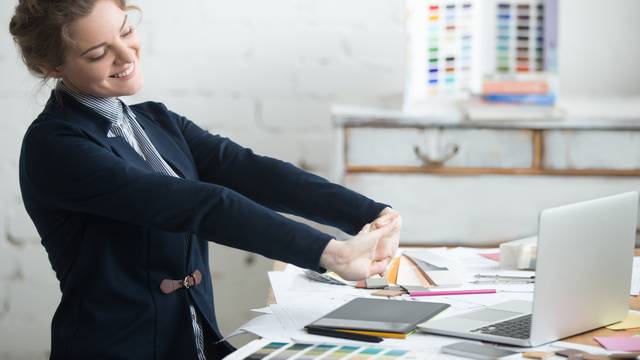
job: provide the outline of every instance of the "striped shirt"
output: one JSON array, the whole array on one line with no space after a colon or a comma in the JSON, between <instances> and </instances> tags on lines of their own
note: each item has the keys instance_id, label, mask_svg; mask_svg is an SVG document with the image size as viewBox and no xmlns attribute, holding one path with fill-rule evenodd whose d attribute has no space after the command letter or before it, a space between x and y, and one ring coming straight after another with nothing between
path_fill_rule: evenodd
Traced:
<instances>
[{"instance_id":1,"label":"striped shirt","mask_svg":"<svg viewBox=\"0 0 640 360\"><path fill-rule=\"evenodd\" d=\"M110 98L98 97L88 94L75 91L69 88L60 80L57 84L56 89L64 92L69 95L82 104L92 109L102 116L110 120L112 124L107 134L107 137L122 137L156 172L175 177L179 177L161 156L144 131L137 121L134 113L126 104L116 97ZM194 307L193 305L189 305L189 308L198 356L198 360L206 360L204 352L203 332ZM190 238L189 236L185 245L188 252L190 245Z\"/></svg>"}]
</instances>

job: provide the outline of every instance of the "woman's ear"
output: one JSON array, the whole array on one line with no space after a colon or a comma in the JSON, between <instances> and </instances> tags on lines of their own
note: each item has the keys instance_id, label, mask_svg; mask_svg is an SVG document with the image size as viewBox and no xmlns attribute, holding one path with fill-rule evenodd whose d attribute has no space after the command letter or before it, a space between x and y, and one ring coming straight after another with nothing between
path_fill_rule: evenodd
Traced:
<instances>
[{"instance_id":1,"label":"woman's ear","mask_svg":"<svg viewBox=\"0 0 640 360\"><path fill-rule=\"evenodd\" d=\"M62 77L63 75L63 68L60 64L60 66L51 67L47 66L40 66L40 70L46 77L50 78L54 78L58 79Z\"/></svg>"}]
</instances>

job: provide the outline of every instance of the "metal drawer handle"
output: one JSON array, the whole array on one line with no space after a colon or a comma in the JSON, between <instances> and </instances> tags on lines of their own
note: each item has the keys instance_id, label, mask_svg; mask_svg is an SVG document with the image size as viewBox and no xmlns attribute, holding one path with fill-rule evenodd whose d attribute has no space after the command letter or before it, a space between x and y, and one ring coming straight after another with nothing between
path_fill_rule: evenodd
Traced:
<instances>
[{"instance_id":1,"label":"metal drawer handle","mask_svg":"<svg viewBox=\"0 0 640 360\"><path fill-rule=\"evenodd\" d=\"M455 144L446 144L444 154L440 159L435 159L431 158L428 154L423 153L418 146L414 146L414 152L418 158L422 161L422 167L440 167L444 165L444 163L454 157L459 151L459 145Z\"/></svg>"}]
</instances>

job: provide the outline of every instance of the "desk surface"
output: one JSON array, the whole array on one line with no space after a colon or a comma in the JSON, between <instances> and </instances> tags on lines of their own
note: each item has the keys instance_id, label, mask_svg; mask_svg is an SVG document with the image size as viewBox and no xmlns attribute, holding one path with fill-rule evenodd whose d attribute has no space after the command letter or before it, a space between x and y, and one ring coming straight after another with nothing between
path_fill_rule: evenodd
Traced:
<instances>
[{"instance_id":1,"label":"desk surface","mask_svg":"<svg viewBox=\"0 0 640 360\"><path fill-rule=\"evenodd\" d=\"M621 331L615 331L604 328L601 328L563 339L564 341L600 347L600 345L592 338L595 336L612 336L635 335L638 331L638 329L633 329ZM630 296L630 309L636 310L640 310L640 296ZM283 271L287 264L275 260L274 265L274 271ZM270 289L267 301L270 304L275 304L276 302L272 291ZM640 256L640 248L635 250L636 256Z\"/></svg>"},{"instance_id":2,"label":"desk surface","mask_svg":"<svg viewBox=\"0 0 640 360\"><path fill-rule=\"evenodd\" d=\"M621 331L615 331L604 328L597 329L564 339L564 341L595 346L600 347L600 345L592 338L595 336L613 336L634 335L638 333L638 329L633 329ZM640 310L640 296L631 296L630 299L630 309L636 310Z\"/></svg>"}]
</instances>

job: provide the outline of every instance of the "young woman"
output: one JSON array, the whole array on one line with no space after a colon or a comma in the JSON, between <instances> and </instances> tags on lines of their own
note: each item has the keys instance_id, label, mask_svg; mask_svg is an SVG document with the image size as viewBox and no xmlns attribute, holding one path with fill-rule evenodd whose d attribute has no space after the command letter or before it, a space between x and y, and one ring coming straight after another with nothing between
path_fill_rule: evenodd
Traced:
<instances>
[{"instance_id":1,"label":"young woman","mask_svg":"<svg viewBox=\"0 0 640 360\"><path fill-rule=\"evenodd\" d=\"M360 279L383 272L398 246L401 218L393 209L281 161L259 155L220 136L213 135L155 101L127 107L118 97L135 94L143 84L139 40L127 17L127 0L20 0L9 27L29 70L43 79L58 79L50 100L24 136L20 162L20 182L24 204L39 233L60 284L62 298L52 321L51 359L219 359L234 349L222 339L216 324L207 251L210 241L254 252L310 269L330 269L348 279ZM355 237L338 242L331 236L281 216L278 212L290 213L342 229Z\"/></svg>"}]
</instances>

